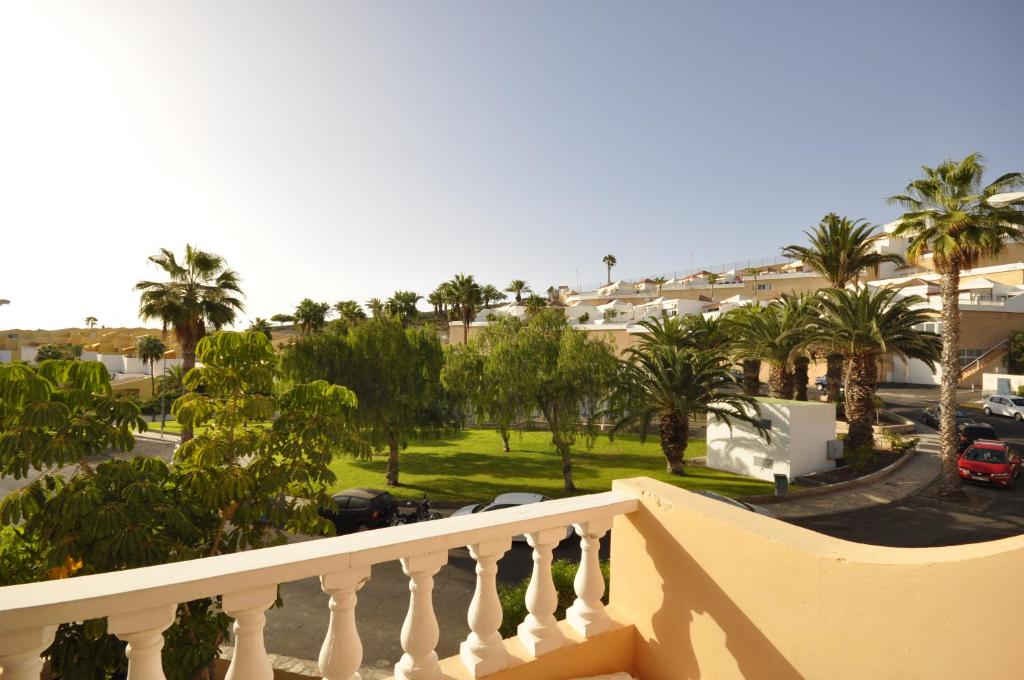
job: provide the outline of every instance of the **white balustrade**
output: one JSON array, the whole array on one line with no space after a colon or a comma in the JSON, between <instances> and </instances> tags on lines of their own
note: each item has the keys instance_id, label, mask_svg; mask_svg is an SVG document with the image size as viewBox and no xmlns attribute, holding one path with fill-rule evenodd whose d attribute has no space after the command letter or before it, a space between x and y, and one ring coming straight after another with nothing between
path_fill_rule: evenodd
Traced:
<instances>
[{"instance_id":1,"label":"white balustrade","mask_svg":"<svg viewBox=\"0 0 1024 680\"><path fill-rule=\"evenodd\" d=\"M108 632L127 642L126 655L128 659L128 667L127 680L166 680L162 665L161 651L164 644L163 632L174 622L177 606L172 604L133 612L115 614L108 617L107 626Z\"/></svg>"},{"instance_id":2,"label":"white balustrade","mask_svg":"<svg viewBox=\"0 0 1024 680\"><path fill-rule=\"evenodd\" d=\"M476 678L493 673L507 667L510 662L510 656L504 645L499 630L502 620L502 611L496 585L497 562L511 548L511 537L468 545L471 556L476 560L476 586L467 617L471 632L460 648L460 656L468 671Z\"/></svg>"},{"instance_id":3,"label":"white balustrade","mask_svg":"<svg viewBox=\"0 0 1024 680\"><path fill-rule=\"evenodd\" d=\"M557 607L557 592L553 583L551 571L552 551L565 536L564 526L526 533L527 541L533 549L533 567L531 579L526 594L527 617L518 627L518 639L535 658L563 646L566 642L565 636L558 626L554 613Z\"/></svg>"},{"instance_id":4,"label":"white balustrade","mask_svg":"<svg viewBox=\"0 0 1024 680\"><path fill-rule=\"evenodd\" d=\"M266 620L265 612L277 599L277 586L264 586L247 590L228 593L223 596L222 607L227 614L235 619L233 629L235 640L234 653L224 680L273 680L273 669L265 649L263 633Z\"/></svg>"},{"instance_id":5,"label":"white balustrade","mask_svg":"<svg viewBox=\"0 0 1024 680\"><path fill-rule=\"evenodd\" d=\"M45 626L36 628L17 630L0 633L0 676L5 680L39 680L44 663L41 655L53 641L56 626Z\"/></svg>"},{"instance_id":6,"label":"white balustrade","mask_svg":"<svg viewBox=\"0 0 1024 680\"><path fill-rule=\"evenodd\" d=\"M586 637L591 637L612 628L612 621L606 611L602 599L606 588L600 565L599 551L601 538L611 529L612 518L606 517L588 522L573 525L576 533L581 539L581 561L574 582L574 589L577 597L573 604L566 612L566 619L574 629Z\"/></svg>"},{"instance_id":7,"label":"white balustrade","mask_svg":"<svg viewBox=\"0 0 1024 680\"><path fill-rule=\"evenodd\" d=\"M400 640L404 653L401 659L395 666L395 680L439 680L442 676L435 648L439 639L439 629L432 602L433 577L447 561L449 555L447 550L401 558L402 570L410 579L410 604L401 632Z\"/></svg>"},{"instance_id":8,"label":"white balustrade","mask_svg":"<svg viewBox=\"0 0 1024 680\"><path fill-rule=\"evenodd\" d=\"M370 578L370 566L364 566L321 576L321 589L330 596L330 619L327 633L319 657L319 667L323 680L361 680L361 675L357 672L362 660L363 648L356 626L355 619L356 594Z\"/></svg>"}]
</instances>

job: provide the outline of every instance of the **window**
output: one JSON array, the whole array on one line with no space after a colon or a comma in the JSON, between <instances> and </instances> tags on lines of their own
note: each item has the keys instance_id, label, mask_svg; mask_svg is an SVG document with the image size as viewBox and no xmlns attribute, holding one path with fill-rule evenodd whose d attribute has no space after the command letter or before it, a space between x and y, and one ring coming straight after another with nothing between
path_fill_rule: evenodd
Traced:
<instances>
[{"instance_id":1,"label":"window","mask_svg":"<svg viewBox=\"0 0 1024 680\"><path fill-rule=\"evenodd\" d=\"M986 350L975 348L967 349L961 348L959 351L960 366L964 367L972 363L984 354Z\"/></svg>"},{"instance_id":2,"label":"window","mask_svg":"<svg viewBox=\"0 0 1024 680\"><path fill-rule=\"evenodd\" d=\"M364 509L368 507L368 503L366 499L351 497L347 507L354 510Z\"/></svg>"},{"instance_id":3,"label":"window","mask_svg":"<svg viewBox=\"0 0 1024 680\"><path fill-rule=\"evenodd\" d=\"M771 283L759 283L755 285L755 290L762 291L766 291L771 290L772 286Z\"/></svg>"}]
</instances>

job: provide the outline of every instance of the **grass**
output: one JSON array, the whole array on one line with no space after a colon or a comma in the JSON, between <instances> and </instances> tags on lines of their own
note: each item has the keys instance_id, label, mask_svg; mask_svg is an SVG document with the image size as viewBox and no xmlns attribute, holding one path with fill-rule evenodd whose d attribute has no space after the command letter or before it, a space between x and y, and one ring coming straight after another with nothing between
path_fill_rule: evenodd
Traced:
<instances>
[{"instance_id":1,"label":"grass","mask_svg":"<svg viewBox=\"0 0 1024 680\"><path fill-rule=\"evenodd\" d=\"M182 430L180 423L173 419L167 419L164 423L164 432L173 435L180 435ZM147 419L148 433L159 434L161 430L161 424L159 420L150 423ZM199 434L205 431L206 426L200 426L195 429L195 433ZM271 421L265 421L269 427Z\"/></svg>"},{"instance_id":2,"label":"grass","mask_svg":"<svg viewBox=\"0 0 1024 680\"><path fill-rule=\"evenodd\" d=\"M470 500L483 501L503 492L526 491L557 497L569 495L563 488L560 458L551 444L548 432L525 432L511 437L511 453L502 453L500 436L493 430L469 430L454 435L413 441L399 456L401 486L390 491L399 499L427 498L445 501ZM706 489L728 496L737 496L767 493L773 489L771 483L697 466L689 466L685 476L672 476L665 471L665 461L655 435L642 444L636 436L620 436L613 442L602 436L589 453L581 444L573 450L573 476L579 493L590 493L610 490L613 479L647 475L681 488ZM334 491L355 487L385 488L386 455L376 455L369 459L339 457L330 465L337 477ZM705 442L693 439L687 448L686 458L705 456Z\"/></svg>"}]
</instances>

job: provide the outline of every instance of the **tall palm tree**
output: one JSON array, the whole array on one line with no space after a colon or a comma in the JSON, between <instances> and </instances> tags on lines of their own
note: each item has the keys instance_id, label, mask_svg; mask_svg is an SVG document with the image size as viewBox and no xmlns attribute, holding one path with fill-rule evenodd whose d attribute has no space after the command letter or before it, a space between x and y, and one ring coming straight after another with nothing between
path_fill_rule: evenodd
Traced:
<instances>
[{"instance_id":1,"label":"tall palm tree","mask_svg":"<svg viewBox=\"0 0 1024 680\"><path fill-rule=\"evenodd\" d=\"M936 334L917 329L935 316L930 310L915 307L926 301L918 296L899 297L896 289L861 286L853 289L833 288L822 290L816 301L816 314L811 315L808 333L814 343L844 356L847 375L845 411L850 427L845 446L850 450L873 446L872 413L875 408L875 391L879 359L886 354L907 359L919 359L932 366L941 354L941 342Z\"/></svg>"},{"instance_id":2,"label":"tall palm tree","mask_svg":"<svg viewBox=\"0 0 1024 680\"><path fill-rule=\"evenodd\" d=\"M505 291L514 294L516 302L521 302L523 298L523 294L527 294L533 292L525 280L516 279L511 282Z\"/></svg>"},{"instance_id":3,"label":"tall palm tree","mask_svg":"<svg viewBox=\"0 0 1024 680\"><path fill-rule=\"evenodd\" d=\"M262 333L268 340L272 340L272 334L271 323L267 320L261 317L256 317L250 324L248 330L250 332L255 332Z\"/></svg>"},{"instance_id":4,"label":"tall palm tree","mask_svg":"<svg viewBox=\"0 0 1024 680\"><path fill-rule=\"evenodd\" d=\"M544 309L548 306L548 301L542 296L531 293L524 301L523 300L527 317L532 317Z\"/></svg>"},{"instance_id":5,"label":"tall palm tree","mask_svg":"<svg viewBox=\"0 0 1024 680\"><path fill-rule=\"evenodd\" d=\"M788 258L798 259L826 279L832 288L843 288L855 282L864 270L874 268L884 263L904 264L903 258L898 254L877 252L878 241L884 237L883 233L875 232L875 227L863 219L852 220L829 212L822 219L817 226L804 231L809 245L790 245L783 248L781 253ZM826 358L827 363L828 399L833 402L838 402L842 380L843 357L832 352Z\"/></svg>"},{"instance_id":6,"label":"tall palm tree","mask_svg":"<svg viewBox=\"0 0 1024 680\"><path fill-rule=\"evenodd\" d=\"M87 316L85 319L85 324L90 328L94 328L98 321L98 319L94 316Z\"/></svg>"},{"instance_id":7,"label":"tall palm tree","mask_svg":"<svg viewBox=\"0 0 1024 680\"><path fill-rule=\"evenodd\" d=\"M679 327L674 325L675 319L656 319L640 322L649 332L648 341L634 346L626 351L619 383L611 400L611 411L616 417L613 434L626 425L638 425L644 438L652 418L657 418L661 445L669 474L684 475L685 456L689 435L689 418L697 414L713 414L728 422L737 421L749 423L766 435L766 431L757 416L759 408L753 398L728 389L735 381L728 369L729 361L725 353L715 348L706 349L694 344L678 344Z\"/></svg>"},{"instance_id":8,"label":"tall palm tree","mask_svg":"<svg viewBox=\"0 0 1024 680\"><path fill-rule=\"evenodd\" d=\"M502 291L492 284L488 284L481 287L481 295L483 303L485 309L489 309L492 302L502 301L506 297Z\"/></svg>"},{"instance_id":9,"label":"tall palm tree","mask_svg":"<svg viewBox=\"0 0 1024 680\"><path fill-rule=\"evenodd\" d=\"M468 344L468 333L469 325L474 318L482 302L482 295L481 288L472 275L466 275L460 272L450 281L450 289L454 308L457 308L463 325L463 342Z\"/></svg>"},{"instance_id":10,"label":"tall palm tree","mask_svg":"<svg viewBox=\"0 0 1024 680\"><path fill-rule=\"evenodd\" d=\"M156 392L154 370L155 361L159 360L163 357L166 350L165 344L158 338L148 335L143 335L136 339L136 347L139 359L150 367L151 387L151 395L155 395Z\"/></svg>"},{"instance_id":11,"label":"tall palm tree","mask_svg":"<svg viewBox=\"0 0 1024 680\"><path fill-rule=\"evenodd\" d=\"M160 386L158 389L160 393L164 394L171 393L179 393L184 391L184 387L183 383L185 372L182 365L172 365L165 368L161 378Z\"/></svg>"},{"instance_id":12,"label":"tall palm tree","mask_svg":"<svg viewBox=\"0 0 1024 680\"><path fill-rule=\"evenodd\" d=\"M367 308L374 318L379 318L385 315L385 309L383 301L376 297L375 297L368 300L366 304Z\"/></svg>"},{"instance_id":13,"label":"tall palm tree","mask_svg":"<svg viewBox=\"0 0 1024 680\"><path fill-rule=\"evenodd\" d=\"M662 288L664 284L668 281L668 278L664 276L656 276L653 280L657 287L657 295L660 297L662 294Z\"/></svg>"},{"instance_id":14,"label":"tall palm tree","mask_svg":"<svg viewBox=\"0 0 1024 680\"><path fill-rule=\"evenodd\" d=\"M899 205L907 210L901 217L893 236L909 239L907 254L910 261L917 261L926 253L931 253L936 270L940 275L942 342L940 404L940 436L944 465L943 492L952 492L957 482L958 437L956 430L956 390L960 380L959 335L960 322L959 301L960 271L975 266L982 258L998 254L1007 241L1024 242L1024 212L1019 205L992 205L989 200L995 195L1024 186L1024 175L1018 172L1004 174L988 185L982 184L985 167L983 157L976 152L959 161L948 159L934 168L922 165L923 177L909 182L903 193L888 197L889 203Z\"/></svg>"},{"instance_id":15,"label":"tall palm tree","mask_svg":"<svg viewBox=\"0 0 1024 680\"><path fill-rule=\"evenodd\" d=\"M396 290L393 294L384 304L384 311L392 317L399 320L404 327L417 318L419 313L417 306L418 301L423 297L412 291L408 291Z\"/></svg>"},{"instance_id":16,"label":"tall palm tree","mask_svg":"<svg viewBox=\"0 0 1024 680\"><path fill-rule=\"evenodd\" d=\"M182 352L182 364L186 372L195 365L195 347L210 327L217 330L234 322L237 313L244 310L239 275L227 267L223 257L187 245L184 258L180 263L172 251L165 249L148 259L166 273L169 279L165 282L141 281L135 285L135 290L141 291L139 314L142 319L160 319L165 333L171 327Z\"/></svg>"},{"instance_id":17,"label":"tall palm tree","mask_svg":"<svg viewBox=\"0 0 1024 680\"><path fill-rule=\"evenodd\" d=\"M721 275L716 273L707 273L706 279L710 286L710 296L713 303L714 301L714 287L717 282L721 280Z\"/></svg>"},{"instance_id":18,"label":"tall palm tree","mask_svg":"<svg viewBox=\"0 0 1024 680\"><path fill-rule=\"evenodd\" d=\"M366 318L366 313L356 300L345 300L337 302L334 306L334 310L338 313L339 317L350 323L355 323Z\"/></svg>"},{"instance_id":19,"label":"tall palm tree","mask_svg":"<svg viewBox=\"0 0 1024 680\"><path fill-rule=\"evenodd\" d=\"M308 336L315 332L321 331L325 326L332 306L326 302L317 302L309 298L304 298L296 307L293 315L300 335Z\"/></svg>"},{"instance_id":20,"label":"tall palm tree","mask_svg":"<svg viewBox=\"0 0 1024 680\"><path fill-rule=\"evenodd\" d=\"M792 361L801 353L806 337L805 333L813 298L812 294L784 295L776 302L764 307L748 306L736 310L730 315L729 328L732 340L731 347L733 354L741 360L759 360L769 365L769 392L772 397L790 399L793 395Z\"/></svg>"},{"instance_id":21,"label":"tall palm tree","mask_svg":"<svg viewBox=\"0 0 1024 680\"><path fill-rule=\"evenodd\" d=\"M559 297L558 290L555 286L549 286L546 292L547 298L549 302L554 302L558 301Z\"/></svg>"},{"instance_id":22,"label":"tall palm tree","mask_svg":"<svg viewBox=\"0 0 1024 680\"><path fill-rule=\"evenodd\" d=\"M439 318L443 318L445 307L447 303L445 292L442 284L435 288L427 297L427 301L433 308L434 314Z\"/></svg>"},{"instance_id":23,"label":"tall palm tree","mask_svg":"<svg viewBox=\"0 0 1024 680\"><path fill-rule=\"evenodd\" d=\"M606 265L607 269L607 283L610 284L611 282L611 271L613 267L617 265L617 261L616 257L612 254L608 254L602 258L602 262Z\"/></svg>"}]
</instances>

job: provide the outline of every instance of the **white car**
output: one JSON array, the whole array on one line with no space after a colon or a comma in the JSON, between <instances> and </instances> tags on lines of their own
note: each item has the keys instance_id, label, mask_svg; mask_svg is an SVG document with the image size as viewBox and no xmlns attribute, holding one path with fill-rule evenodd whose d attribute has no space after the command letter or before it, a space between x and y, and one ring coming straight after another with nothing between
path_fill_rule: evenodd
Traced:
<instances>
[{"instance_id":1,"label":"white car","mask_svg":"<svg viewBox=\"0 0 1024 680\"><path fill-rule=\"evenodd\" d=\"M467 515L521 506L551 500L547 497L536 493L514 492L497 495L492 501L461 507L454 512L451 516ZM512 540L519 541L526 541L525 535L517 535ZM567 527L566 538L574 534L572 527Z\"/></svg>"},{"instance_id":2,"label":"white car","mask_svg":"<svg viewBox=\"0 0 1024 680\"><path fill-rule=\"evenodd\" d=\"M1008 395L992 395L987 398L984 405L984 413L987 415L999 415L1011 417L1018 421L1024 421L1024 397Z\"/></svg>"}]
</instances>

